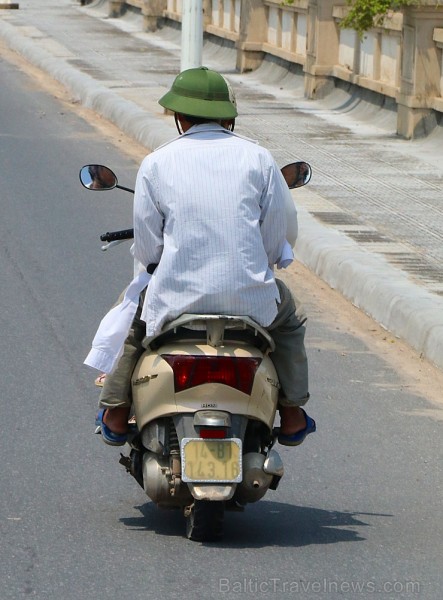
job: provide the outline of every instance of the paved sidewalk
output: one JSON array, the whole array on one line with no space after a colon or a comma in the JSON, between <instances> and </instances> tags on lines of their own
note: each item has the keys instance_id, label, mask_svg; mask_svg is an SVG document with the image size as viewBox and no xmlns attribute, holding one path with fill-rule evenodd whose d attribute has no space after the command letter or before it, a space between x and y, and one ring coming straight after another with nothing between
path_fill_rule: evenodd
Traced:
<instances>
[{"instance_id":1,"label":"paved sidewalk","mask_svg":"<svg viewBox=\"0 0 443 600\"><path fill-rule=\"evenodd\" d=\"M410 142L395 138L395 114L339 90L323 101L307 101L303 96L303 81L299 74L290 73L276 62L267 60L257 72L242 75L235 72L235 50L213 41L206 41L203 63L227 75L236 91L240 115L236 131L259 141L271 151L280 165L296 160L307 160L313 168L313 179L307 187L293 192L300 214L300 233L297 249L297 258L396 335L404 339L436 365L443 369L443 127L436 129L427 140ZM176 135L171 117L165 117L157 101L170 85L180 66L180 31L167 27L154 34L141 33L141 16L131 12L121 19L107 19L107 1L99 0L85 8L74 0L20 0L20 10L0 10L0 37L13 49L66 86L74 97L112 122L150 150Z\"/></svg>"}]
</instances>

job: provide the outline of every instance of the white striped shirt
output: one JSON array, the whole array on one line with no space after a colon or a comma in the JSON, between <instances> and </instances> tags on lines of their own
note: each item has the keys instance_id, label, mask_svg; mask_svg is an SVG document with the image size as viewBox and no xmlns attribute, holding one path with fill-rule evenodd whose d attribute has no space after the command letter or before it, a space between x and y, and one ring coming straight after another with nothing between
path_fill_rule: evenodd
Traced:
<instances>
[{"instance_id":1,"label":"white striped shirt","mask_svg":"<svg viewBox=\"0 0 443 600\"><path fill-rule=\"evenodd\" d=\"M287 206L293 204L291 195L277 165L268 151L254 143L229 132L217 124L195 125L186 133L147 156L142 163L137 176L134 205L135 257L144 265L160 263L148 287L141 318L147 322L147 336L157 335L165 323L185 313L248 315L264 326L271 324L277 313L278 292L273 273L273 266L280 258L287 234ZM294 206L295 232L293 218L291 246L296 240L296 214Z\"/></svg>"}]
</instances>

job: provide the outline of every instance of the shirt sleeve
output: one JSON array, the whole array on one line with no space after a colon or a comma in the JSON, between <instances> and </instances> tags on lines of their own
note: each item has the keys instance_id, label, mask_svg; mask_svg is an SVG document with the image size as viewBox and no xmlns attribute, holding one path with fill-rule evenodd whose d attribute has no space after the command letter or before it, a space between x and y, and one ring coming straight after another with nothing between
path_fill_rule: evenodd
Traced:
<instances>
[{"instance_id":1,"label":"shirt sleeve","mask_svg":"<svg viewBox=\"0 0 443 600\"><path fill-rule=\"evenodd\" d=\"M262 200L261 232L266 253L267 253L270 267L277 263L281 256L286 239L288 226L287 219L287 205L293 200L285 181L276 163L272 160L269 169L268 183L263 195Z\"/></svg>"},{"instance_id":2,"label":"shirt sleeve","mask_svg":"<svg viewBox=\"0 0 443 600\"><path fill-rule=\"evenodd\" d=\"M161 210L158 199L157 182L154 170L151 164L150 155L143 160L137 175L134 200L134 256L145 268L150 264L158 264L160 260L163 250L163 231L164 217Z\"/></svg>"},{"instance_id":3,"label":"shirt sleeve","mask_svg":"<svg viewBox=\"0 0 443 600\"><path fill-rule=\"evenodd\" d=\"M296 207L290 191L288 187L288 194L286 194L285 203L287 223L287 227L286 238L292 249L294 247L297 239L298 231L298 219Z\"/></svg>"}]
</instances>

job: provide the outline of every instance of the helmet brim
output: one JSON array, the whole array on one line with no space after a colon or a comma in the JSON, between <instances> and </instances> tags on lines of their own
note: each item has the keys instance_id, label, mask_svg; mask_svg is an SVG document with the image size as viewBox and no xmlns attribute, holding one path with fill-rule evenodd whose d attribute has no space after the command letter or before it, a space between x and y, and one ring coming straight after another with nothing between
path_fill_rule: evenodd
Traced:
<instances>
[{"instance_id":1,"label":"helmet brim","mask_svg":"<svg viewBox=\"0 0 443 600\"><path fill-rule=\"evenodd\" d=\"M238 113L235 107L231 102L224 100L207 100L195 98L187 98L177 94L172 91L169 91L158 101L161 106L175 113L196 117L212 119L231 119L237 117Z\"/></svg>"}]
</instances>

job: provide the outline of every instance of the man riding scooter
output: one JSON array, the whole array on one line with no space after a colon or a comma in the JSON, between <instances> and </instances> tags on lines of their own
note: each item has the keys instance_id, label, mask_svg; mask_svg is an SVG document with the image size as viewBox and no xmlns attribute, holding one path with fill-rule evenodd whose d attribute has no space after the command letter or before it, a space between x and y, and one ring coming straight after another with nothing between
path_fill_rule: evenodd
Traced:
<instances>
[{"instance_id":1,"label":"man riding scooter","mask_svg":"<svg viewBox=\"0 0 443 600\"><path fill-rule=\"evenodd\" d=\"M247 315L269 330L277 348L271 355L282 387L279 402L281 421L279 444L298 445L317 427L301 407L309 400L307 359L304 345L305 319L287 287L274 277L273 267L281 261L285 245L294 245L297 231L297 218L291 195L278 167L269 152L255 143L232 132L237 109L230 99L228 85L220 74L203 67L185 71L176 78L170 90L159 101L160 105L173 112L180 135L145 158L138 172L134 203L134 256L154 274L141 300L116 371L106 377L100 400L98 419L104 441L112 445L123 445L127 439L128 417L131 409L130 378L136 362L143 352L142 339L159 334L164 325L184 313Z\"/></svg>"}]
</instances>

